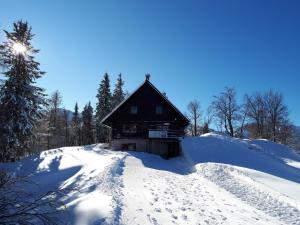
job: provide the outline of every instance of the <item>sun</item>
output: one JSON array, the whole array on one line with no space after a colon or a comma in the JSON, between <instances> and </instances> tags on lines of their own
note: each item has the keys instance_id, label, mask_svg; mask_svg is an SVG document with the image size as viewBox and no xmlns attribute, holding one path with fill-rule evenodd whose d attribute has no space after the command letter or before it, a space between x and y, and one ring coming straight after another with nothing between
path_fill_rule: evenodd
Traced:
<instances>
[{"instance_id":1,"label":"sun","mask_svg":"<svg viewBox=\"0 0 300 225\"><path fill-rule=\"evenodd\" d=\"M15 52L15 53L20 54L24 54L26 51L27 50L25 46L22 44L18 42L15 42L12 47Z\"/></svg>"}]
</instances>

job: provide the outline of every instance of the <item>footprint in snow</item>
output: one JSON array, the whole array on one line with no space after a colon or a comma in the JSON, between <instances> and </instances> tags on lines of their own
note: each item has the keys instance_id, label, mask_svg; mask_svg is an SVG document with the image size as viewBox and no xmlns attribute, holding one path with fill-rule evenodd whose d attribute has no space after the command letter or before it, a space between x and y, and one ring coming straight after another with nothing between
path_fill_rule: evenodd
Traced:
<instances>
[{"instance_id":1,"label":"footprint in snow","mask_svg":"<svg viewBox=\"0 0 300 225\"><path fill-rule=\"evenodd\" d=\"M224 216L221 216L221 217L223 221L227 220L228 219Z\"/></svg>"},{"instance_id":2,"label":"footprint in snow","mask_svg":"<svg viewBox=\"0 0 300 225\"><path fill-rule=\"evenodd\" d=\"M181 207L180 210L185 211L186 211L186 208L185 207Z\"/></svg>"},{"instance_id":3,"label":"footprint in snow","mask_svg":"<svg viewBox=\"0 0 300 225\"><path fill-rule=\"evenodd\" d=\"M154 211L156 212L161 213L161 209L159 208L155 208Z\"/></svg>"},{"instance_id":4,"label":"footprint in snow","mask_svg":"<svg viewBox=\"0 0 300 225\"><path fill-rule=\"evenodd\" d=\"M157 220L153 217L151 217L148 213L147 216L150 222L154 224L154 225L158 225L158 224Z\"/></svg>"},{"instance_id":5,"label":"footprint in snow","mask_svg":"<svg viewBox=\"0 0 300 225\"><path fill-rule=\"evenodd\" d=\"M177 220L178 218L178 216L174 215L172 215L172 218Z\"/></svg>"},{"instance_id":6,"label":"footprint in snow","mask_svg":"<svg viewBox=\"0 0 300 225\"><path fill-rule=\"evenodd\" d=\"M106 219L104 218L100 218L102 219L97 219L91 223L93 224L91 225L99 225L104 224L104 223Z\"/></svg>"},{"instance_id":7,"label":"footprint in snow","mask_svg":"<svg viewBox=\"0 0 300 225\"><path fill-rule=\"evenodd\" d=\"M165 208L166 211L170 213L172 213L172 209L168 208Z\"/></svg>"},{"instance_id":8,"label":"footprint in snow","mask_svg":"<svg viewBox=\"0 0 300 225\"><path fill-rule=\"evenodd\" d=\"M183 214L182 216L183 220L187 220L188 219L187 215Z\"/></svg>"}]
</instances>

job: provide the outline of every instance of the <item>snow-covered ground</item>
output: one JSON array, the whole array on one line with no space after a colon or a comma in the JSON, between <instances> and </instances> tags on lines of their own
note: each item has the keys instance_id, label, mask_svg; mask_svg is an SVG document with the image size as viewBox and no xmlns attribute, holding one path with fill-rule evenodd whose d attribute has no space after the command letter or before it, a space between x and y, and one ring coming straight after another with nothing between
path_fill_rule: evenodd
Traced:
<instances>
[{"instance_id":1,"label":"snow-covered ground","mask_svg":"<svg viewBox=\"0 0 300 225\"><path fill-rule=\"evenodd\" d=\"M151 154L134 152L113 152L104 144L82 147L68 147L46 151L37 156L27 158L21 161L3 166L20 175L30 174L30 179L39 184L39 188L34 192L39 193L58 188L62 188L66 194L62 199L66 207L64 213L57 215L67 224L76 224L80 225L95 224L217 224L300 224L300 157L284 146L263 140L248 140L234 139L214 134L209 134L196 138L185 138L182 142L183 156L167 160Z\"/></svg>"}]
</instances>

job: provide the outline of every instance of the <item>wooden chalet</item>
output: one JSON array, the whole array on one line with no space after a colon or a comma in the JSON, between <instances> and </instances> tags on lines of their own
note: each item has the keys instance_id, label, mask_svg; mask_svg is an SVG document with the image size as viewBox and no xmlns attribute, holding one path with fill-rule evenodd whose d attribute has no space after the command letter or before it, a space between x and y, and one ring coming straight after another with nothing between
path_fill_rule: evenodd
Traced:
<instances>
[{"instance_id":1,"label":"wooden chalet","mask_svg":"<svg viewBox=\"0 0 300 225\"><path fill-rule=\"evenodd\" d=\"M189 122L189 121L168 99L165 94L161 93L150 81L150 75L146 75L145 82L125 100L121 103L108 115L102 120L103 124L111 128L112 148L115 150L128 150L143 151L160 155L167 158L177 156L180 152L180 138L184 136L184 131Z\"/></svg>"}]
</instances>

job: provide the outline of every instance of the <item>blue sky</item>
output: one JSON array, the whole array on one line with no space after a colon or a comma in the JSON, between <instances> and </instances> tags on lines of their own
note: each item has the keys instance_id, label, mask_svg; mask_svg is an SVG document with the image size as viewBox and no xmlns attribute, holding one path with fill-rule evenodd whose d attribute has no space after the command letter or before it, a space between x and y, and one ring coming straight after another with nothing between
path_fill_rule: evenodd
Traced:
<instances>
[{"instance_id":1,"label":"blue sky","mask_svg":"<svg viewBox=\"0 0 300 225\"><path fill-rule=\"evenodd\" d=\"M299 102L300 72L300 1L252 1L248 0L224 1L180 1L176 0L154 1L46 1L31 0L33 1L1 1L0 16L0 28L11 30L12 23L19 19L27 20L31 25L36 36L32 44L42 50L37 57L47 74L37 82L50 93L57 89L62 93L65 107L72 110L77 100L81 109L89 100L95 105L97 88L104 73L108 71L114 83L118 73L122 73L126 83L126 89L130 92L143 82L145 73L151 73L151 81L162 91L166 92L170 100L184 112L189 101L196 99L200 100L203 111L212 100L225 86L235 87L240 102L244 94L273 89L282 92L290 109L290 118L295 124L300 125L300 106ZM2 31L0 38L1 42L5 37Z\"/></svg>"}]
</instances>

